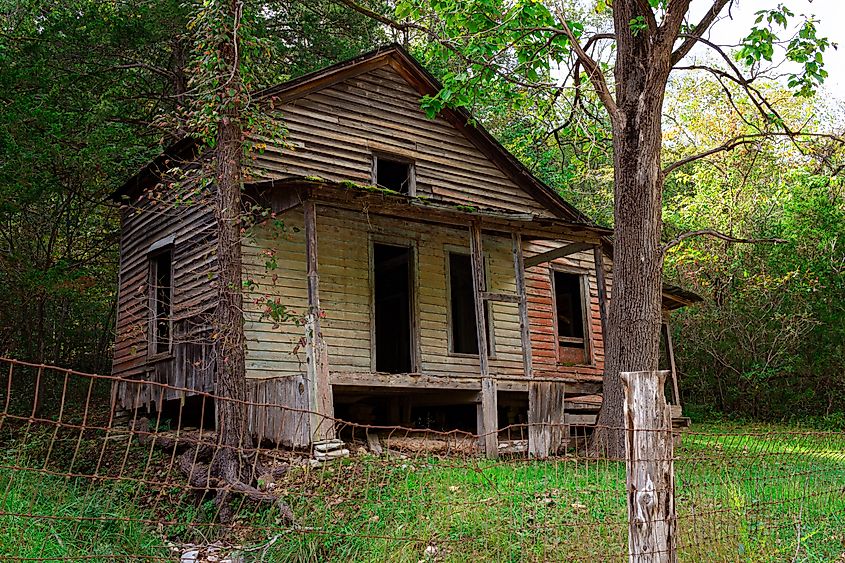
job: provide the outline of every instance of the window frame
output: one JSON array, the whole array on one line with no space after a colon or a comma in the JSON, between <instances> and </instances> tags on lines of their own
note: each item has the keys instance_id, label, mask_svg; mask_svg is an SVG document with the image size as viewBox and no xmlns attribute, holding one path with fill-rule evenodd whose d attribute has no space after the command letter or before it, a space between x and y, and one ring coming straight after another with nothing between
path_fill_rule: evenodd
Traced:
<instances>
[{"instance_id":1,"label":"window frame","mask_svg":"<svg viewBox=\"0 0 845 563\"><path fill-rule=\"evenodd\" d=\"M557 308L557 295L555 279L555 273L578 275L582 314L584 362L573 365L582 366L595 366L593 335L590 307L591 299L590 274L587 270L551 263L549 267L551 309L556 365L571 365L561 361Z\"/></svg>"},{"instance_id":2,"label":"window frame","mask_svg":"<svg viewBox=\"0 0 845 563\"><path fill-rule=\"evenodd\" d=\"M148 324L148 357L154 360L172 357L174 341L173 328L173 314L175 291L174 275L175 269L175 249L173 237L167 237L152 244L147 251L148 273L148 301L149 313L147 318ZM170 300L170 314L168 320L168 329L167 350L158 351L159 343L157 327L158 317L157 285L158 269L157 259L164 254L170 254L170 286L169 290Z\"/></svg>"},{"instance_id":3,"label":"window frame","mask_svg":"<svg viewBox=\"0 0 845 563\"><path fill-rule=\"evenodd\" d=\"M415 161L411 158L393 154L377 151L372 151L371 181L374 186L378 187L378 160L381 159L408 165L408 192L401 194L411 197L415 197L417 192L416 187Z\"/></svg>"},{"instance_id":4,"label":"window frame","mask_svg":"<svg viewBox=\"0 0 845 563\"><path fill-rule=\"evenodd\" d=\"M445 281L447 328L447 356L461 358L479 358L479 354L463 353L454 351L451 280L450 254L457 254L469 257L471 262L471 250L462 246L446 244L444 248L444 261ZM489 300L485 300L485 313L487 324L488 359L496 359L496 351L495 328L492 304ZM485 282L489 292L491 287L490 266L490 258L488 252L483 252Z\"/></svg>"},{"instance_id":5,"label":"window frame","mask_svg":"<svg viewBox=\"0 0 845 563\"><path fill-rule=\"evenodd\" d=\"M417 240L408 237L384 235L369 232L368 241L368 277L369 281L370 363L372 373L377 373L376 356L375 268L375 244L405 248L409 248L412 255L410 260L411 272L411 278L409 286L412 293L411 298L411 373L420 373L421 367L421 349L420 326L419 283L420 277L418 244Z\"/></svg>"}]
</instances>

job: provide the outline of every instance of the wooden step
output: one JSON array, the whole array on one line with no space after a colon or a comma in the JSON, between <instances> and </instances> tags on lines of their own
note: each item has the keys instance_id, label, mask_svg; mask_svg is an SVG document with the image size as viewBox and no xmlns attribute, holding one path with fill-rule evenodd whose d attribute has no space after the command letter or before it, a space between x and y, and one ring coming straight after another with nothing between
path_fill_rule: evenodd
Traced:
<instances>
[{"instance_id":1,"label":"wooden step","mask_svg":"<svg viewBox=\"0 0 845 563\"><path fill-rule=\"evenodd\" d=\"M579 411L598 412L602 403L602 397L599 395L583 395L581 396L565 398L564 403L566 411Z\"/></svg>"},{"instance_id":2,"label":"wooden step","mask_svg":"<svg viewBox=\"0 0 845 563\"><path fill-rule=\"evenodd\" d=\"M673 429L683 429L691 427L691 419L688 417L678 416L680 417L673 417L672 421Z\"/></svg>"}]
</instances>

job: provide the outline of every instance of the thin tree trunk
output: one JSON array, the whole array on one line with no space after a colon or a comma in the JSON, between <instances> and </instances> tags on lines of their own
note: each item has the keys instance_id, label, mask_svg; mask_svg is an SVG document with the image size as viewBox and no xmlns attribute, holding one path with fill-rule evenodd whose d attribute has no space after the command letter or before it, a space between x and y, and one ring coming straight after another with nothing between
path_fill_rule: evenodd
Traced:
<instances>
[{"instance_id":1,"label":"thin tree trunk","mask_svg":"<svg viewBox=\"0 0 845 563\"><path fill-rule=\"evenodd\" d=\"M212 341L214 349L217 442L214 447L180 456L179 467L193 484L215 490L219 520L229 523L234 515L229 500L233 494L258 502L275 504L285 522L293 522L293 514L289 507L273 493L260 491L252 485L258 476L275 471L261 463L247 429L245 397L246 393L244 321L243 310L241 238L242 234L242 164L244 141L241 119L243 89L237 41L243 6L242 0L216 0L221 6L211 5L208 28L209 39L215 41L216 54L219 60L214 78L217 84L212 101L217 118L214 154L214 205L217 234L217 305L214 312Z\"/></svg>"},{"instance_id":2,"label":"thin tree trunk","mask_svg":"<svg viewBox=\"0 0 845 563\"><path fill-rule=\"evenodd\" d=\"M35 362L40 364L43 363L45 356L45 334L46 314L45 310L46 290L42 286L39 291L37 298L35 337L34 343L35 347L33 356ZM26 338L26 334L31 330L31 325L27 323L20 323L22 340Z\"/></svg>"},{"instance_id":3,"label":"thin tree trunk","mask_svg":"<svg viewBox=\"0 0 845 563\"><path fill-rule=\"evenodd\" d=\"M46 341L46 302L46 290L42 288L40 292L37 310L37 344L38 348L36 360L37 364L43 364L45 359ZM36 417L40 417L43 413L43 408L45 400L45 384L43 375L40 371L35 381L34 392L34 400L36 404L34 411Z\"/></svg>"},{"instance_id":4,"label":"thin tree trunk","mask_svg":"<svg viewBox=\"0 0 845 563\"><path fill-rule=\"evenodd\" d=\"M241 451L247 441L244 399L245 395L245 350L244 346L241 243L241 180L242 134L238 104L241 88L234 37L230 29L228 37L221 42L220 54L225 64L220 82L224 100L217 132L215 163L216 196L215 215L219 235L217 247L218 283L218 302L216 312L216 393L223 399L216 402L218 437L221 449L216 460L215 473L230 483L239 482L244 478ZM230 5L232 23L237 21L238 1L232 0Z\"/></svg>"}]
</instances>

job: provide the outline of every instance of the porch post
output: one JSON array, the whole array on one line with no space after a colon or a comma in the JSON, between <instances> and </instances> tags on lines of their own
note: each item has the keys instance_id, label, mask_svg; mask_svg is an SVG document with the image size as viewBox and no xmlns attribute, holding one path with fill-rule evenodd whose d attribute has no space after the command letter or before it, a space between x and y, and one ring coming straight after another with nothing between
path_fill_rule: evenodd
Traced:
<instances>
[{"instance_id":1,"label":"porch post","mask_svg":"<svg viewBox=\"0 0 845 563\"><path fill-rule=\"evenodd\" d=\"M490 375L489 364L487 334L485 318L486 313L485 301L482 294L486 291L486 281L484 273L484 265L480 223L476 221L470 225L471 262L473 274L473 294L474 298L481 381L482 409L482 424L481 432L487 458L498 458L498 439L497 400L496 382Z\"/></svg>"},{"instance_id":2,"label":"porch post","mask_svg":"<svg viewBox=\"0 0 845 563\"><path fill-rule=\"evenodd\" d=\"M306 377L308 385L307 389L310 414L310 434L312 442L335 438L333 400L329 376L329 370L326 345L323 339L320 324L319 286L316 223L316 206L313 200L307 200L303 203L306 246L307 291L308 305L305 323L306 349Z\"/></svg>"},{"instance_id":3,"label":"porch post","mask_svg":"<svg viewBox=\"0 0 845 563\"><path fill-rule=\"evenodd\" d=\"M665 347L669 364L672 381L673 391L673 405L677 407L681 405L678 381L677 377L676 366L673 348L673 344L670 327L668 321L661 324L661 326L664 338Z\"/></svg>"},{"instance_id":4,"label":"porch post","mask_svg":"<svg viewBox=\"0 0 845 563\"><path fill-rule=\"evenodd\" d=\"M532 355L530 337L530 327L528 313L525 276L525 264L523 256L521 233L512 233L512 240L516 288L518 300L521 338L523 353L523 362L525 377L529 379L528 386L528 449L530 457L541 458L547 457L548 448L543 439L544 428L539 416L540 404L540 391L536 382L532 381L533 377Z\"/></svg>"},{"instance_id":5,"label":"porch post","mask_svg":"<svg viewBox=\"0 0 845 563\"><path fill-rule=\"evenodd\" d=\"M526 287L521 233L512 233L512 240L514 267L520 324L521 341L523 352L523 357L524 375L528 378L533 378L532 355L530 337L530 330L526 292Z\"/></svg>"}]
</instances>

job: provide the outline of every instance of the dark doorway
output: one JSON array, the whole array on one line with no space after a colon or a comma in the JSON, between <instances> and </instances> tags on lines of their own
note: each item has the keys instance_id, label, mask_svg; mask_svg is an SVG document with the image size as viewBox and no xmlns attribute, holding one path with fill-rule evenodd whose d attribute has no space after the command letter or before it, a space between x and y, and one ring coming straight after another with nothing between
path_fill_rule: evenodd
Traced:
<instances>
[{"instance_id":1,"label":"dark doorway","mask_svg":"<svg viewBox=\"0 0 845 563\"><path fill-rule=\"evenodd\" d=\"M154 288L152 312L154 316L153 321L154 328L152 333L154 353L164 353L170 351L171 341L172 276L172 248L168 248L151 257L152 273Z\"/></svg>"},{"instance_id":2,"label":"dark doorway","mask_svg":"<svg viewBox=\"0 0 845 563\"><path fill-rule=\"evenodd\" d=\"M374 282L376 370L380 372L395 373L409 373L413 371L412 350L412 249L408 247L374 244Z\"/></svg>"}]
</instances>

